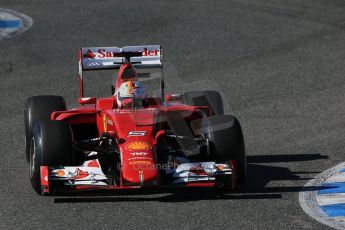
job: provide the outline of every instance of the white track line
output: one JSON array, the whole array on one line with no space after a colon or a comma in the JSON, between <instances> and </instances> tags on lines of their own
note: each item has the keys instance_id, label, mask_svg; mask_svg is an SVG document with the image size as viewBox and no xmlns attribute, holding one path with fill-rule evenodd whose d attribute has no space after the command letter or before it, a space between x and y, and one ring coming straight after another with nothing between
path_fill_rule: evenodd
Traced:
<instances>
[{"instance_id":1,"label":"white track line","mask_svg":"<svg viewBox=\"0 0 345 230\"><path fill-rule=\"evenodd\" d=\"M15 29L0 29L0 40L2 40L4 38L10 38L26 31L33 25L33 20L28 16L24 14L14 11L8 9L0 8L0 13L3 13L8 16L9 15L13 15L11 18L17 17L21 22L21 26L18 28L14 30Z\"/></svg>"},{"instance_id":2,"label":"white track line","mask_svg":"<svg viewBox=\"0 0 345 230\"><path fill-rule=\"evenodd\" d=\"M340 173L335 173L337 174L333 175L324 182L328 183L344 182L345 182L345 173L343 172L338 172Z\"/></svg>"},{"instance_id":3,"label":"white track line","mask_svg":"<svg viewBox=\"0 0 345 230\"><path fill-rule=\"evenodd\" d=\"M316 198L319 204L319 206L331 205L336 204L340 204L345 203L345 193L335 193L331 194L323 195L318 195L317 198Z\"/></svg>"},{"instance_id":4,"label":"white track line","mask_svg":"<svg viewBox=\"0 0 345 230\"><path fill-rule=\"evenodd\" d=\"M317 188L333 175L338 173L339 169L345 168L345 161L344 163L339 164L332 168L325 171L306 183L299 194L299 201L301 206L305 213L306 213L311 217L320 222L331 227L338 229L345 229L345 222L339 222L345 218L342 217L333 218L328 216L320 210L320 205L317 200L317 196L318 190Z\"/></svg>"}]
</instances>

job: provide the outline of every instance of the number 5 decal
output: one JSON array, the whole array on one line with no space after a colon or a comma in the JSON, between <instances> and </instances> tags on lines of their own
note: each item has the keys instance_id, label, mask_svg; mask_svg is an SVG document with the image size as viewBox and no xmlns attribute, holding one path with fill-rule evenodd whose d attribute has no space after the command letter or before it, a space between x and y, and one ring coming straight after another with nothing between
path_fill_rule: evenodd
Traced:
<instances>
[{"instance_id":1,"label":"number 5 decal","mask_svg":"<svg viewBox=\"0 0 345 230\"><path fill-rule=\"evenodd\" d=\"M145 136L146 135L146 131L131 131L128 133L128 137L135 136Z\"/></svg>"}]
</instances>

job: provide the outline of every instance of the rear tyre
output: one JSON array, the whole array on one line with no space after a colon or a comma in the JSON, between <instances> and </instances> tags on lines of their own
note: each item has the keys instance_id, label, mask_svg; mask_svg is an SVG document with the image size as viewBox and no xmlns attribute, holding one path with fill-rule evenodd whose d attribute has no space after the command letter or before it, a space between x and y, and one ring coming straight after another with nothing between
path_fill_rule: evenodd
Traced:
<instances>
[{"instance_id":1,"label":"rear tyre","mask_svg":"<svg viewBox=\"0 0 345 230\"><path fill-rule=\"evenodd\" d=\"M41 182L40 166L65 166L72 165L74 160L73 154L72 143L73 143L72 134L70 126L67 122L59 121L43 121L37 123L34 128L30 146L29 156L30 168L30 177L32 186L36 193L40 195L44 195L42 191Z\"/></svg>"},{"instance_id":2,"label":"rear tyre","mask_svg":"<svg viewBox=\"0 0 345 230\"><path fill-rule=\"evenodd\" d=\"M236 171L237 181L235 185L230 185L233 187L240 187L244 184L246 175L246 161L244 141L242 130L239 122L234 116L228 115L217 115L219 116L206 117L203 121L207 131L206 137L209 141L210 148L209 152L211 160L221 163L228 163L234 159L236 163Z\"/></svg>"},{"instance_id":3,"label":"rear tyre","mask_svg":"<svg viewBox=\"0 0 345 230\"><path fill-rule=\"evenodd\" d=\"M182 93L181 98L182 103L189 105L196 106L208 106L211 110L214 116L215 115L223 115L224 113L223 101L221 96L219 92L215 91L194 91L190 92Z\"/></svg>"},{"instance_id":4,"label":"rear tyre","mask_svg":"<svg viewBox=\"0 0 345 230\"><path fill-rule=\"evenodd\" d=\"M45 96L36 96L28 98L25 104L24 116L25 126L26 137L25 141L26 149L26 158L29 162L30 148L30 144L32 137L33 133L33 129L35 125L38 121L43 121L50 120L50 117L53 111L66 111L66 106L63 97L59 96L43 95Z\"/></svg>"}]
</instances>

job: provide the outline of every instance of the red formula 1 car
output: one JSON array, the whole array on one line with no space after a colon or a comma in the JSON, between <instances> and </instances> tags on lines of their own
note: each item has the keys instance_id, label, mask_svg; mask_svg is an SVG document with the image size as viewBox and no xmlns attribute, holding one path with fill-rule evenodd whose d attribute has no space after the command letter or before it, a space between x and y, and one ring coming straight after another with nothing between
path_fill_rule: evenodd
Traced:
<instances>
[{"instance_id":1,"label":"red formula 1 car","mask_svg":"<svg viewBox=\"0 0 345 230\"><path fill-rule=\"evenodd\" d=\"M237 188L243 184L245 179L246 161L243 135L239 122L234 116L224 115L222 98L217 91L195 91L176 94L164 95L164 80L163 75L153 77L148 73L139 73L144 68L157 68L163 72L162 50L159 45L142 46L81 48L79 54L80 96L78 100L80 107L67 110L64 99L59 96L36 96L28 98L25 107L26 155L30 165L30 176L33 189L40 195L79 190L107 189L111 190L150 187L192 186ZM83 75L87 70L100 70L103 69L114 69L118 72L109 97L97 98L84 96ZM154 94L150 94L151 78L158 80L159 90Z\"/></svg>"}]
</instances>

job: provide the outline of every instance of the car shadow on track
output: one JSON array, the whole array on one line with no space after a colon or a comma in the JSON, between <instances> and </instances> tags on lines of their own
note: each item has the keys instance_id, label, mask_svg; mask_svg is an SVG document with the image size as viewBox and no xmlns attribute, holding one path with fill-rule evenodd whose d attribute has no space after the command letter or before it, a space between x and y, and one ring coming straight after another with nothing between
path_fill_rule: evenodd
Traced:
<instances>
[{"instance_id":1,"label":"car shadow on track","mask_svg":"<svg viewBox=\"0 0 345 230\"><path fill-rule=\"evenodd\" d=\"M182 192L183 191L171 191L170 190L171 194L158 197L135 197L134 194L130 194L134 196L128 197L128 193L126 197L121 197L117 194L112 196L90 197L71 197L55 198L54 203L81 203L96 202L94 203L103 202L132 202L130 201L138 202L142 201L149 202L147 201L162 202L187 202L203 200L232 200L247 199L245 200L252 199L277 199L281 198L281 194L241 194L237 195L229 194L222 194L218 192L212 192L203 190L197 193L187 194L186 191ZM143 195L138 193L135 195Z\"/></svg>"},{"instance_id":2,"label":"car shadow on track","mask_svg":"<svg viewBox=\"0 0 345 230\"><path fill-rule=\"evenodd\" d=\"M273 193L294 192L298 192L302 189L303 185L291 186L291 184L302 184L295 182L302 181L306 181L313 178L309 176L321 173L316 171L292 171L287 167L268 165L271 163L286 163L287 166L289 162L299 162L302 164L306 161L310 161L326 159L328 158L328 156L319 154L287 154L285 155L264 155L248 156L247 159L248 166L247 171L247 180L248 182L243 189L246 193ZM273 181L291 181L290 186L288 186L287 185L278 187L267 186L268 183ZM304 187L303 189L306 191L310 191L317 190L317 187Z\"/></svg>"},{"instance_id":3,"label":"car shadow on track","mask_svg":"<svg viewBox=\"0 0 345 230\"><path fill-rule=\"evenodd\" d=\"M169 202L185 202L203 200L227 200L250 199L278 199L282 198L282 193L291 192L298 192L302 190L303 185L291 186L268 187L267 184L272 181L302 181L310 179L300 176L306 174L316 174L320 172L305 172L307 171L292 172L289 168L267 165L268 163L287 162L298 162L318 160L328 158L327 156L319 154L293 154L289 155L267 155L247 156L247 178L246 185L240 190L236 192L225 193L218 189L192 188L168 189L152 189L132 190L89 192L80 192L72 194L78 196L62 196L54 198L54 203L74 203L97 202L138 202L142 201ZM318 189L318 187L303 187L303 191L313 191Z\"/></svg>"}]
</instances>

